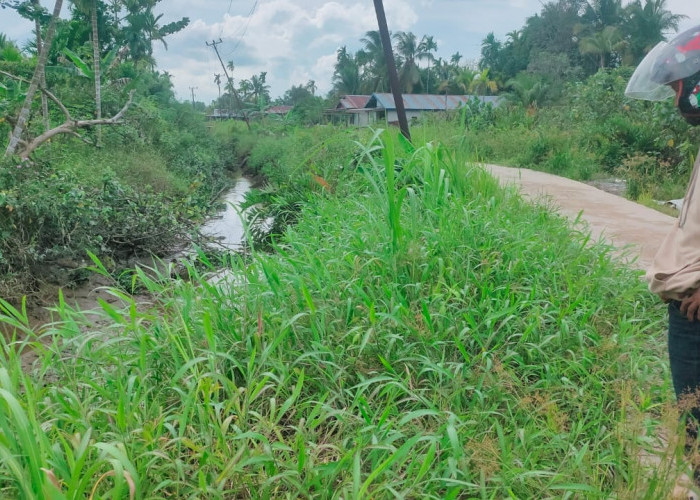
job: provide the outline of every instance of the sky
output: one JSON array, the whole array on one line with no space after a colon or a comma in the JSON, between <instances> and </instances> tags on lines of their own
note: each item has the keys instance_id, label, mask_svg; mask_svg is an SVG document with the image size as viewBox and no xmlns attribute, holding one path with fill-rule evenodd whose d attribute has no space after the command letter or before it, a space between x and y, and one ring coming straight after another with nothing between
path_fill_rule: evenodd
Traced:
<instances>
[{"instance_id":1,"label":"sky","mask_svg":"<svg viewBox=\"0 0 700 500\"><path fill-rule=\"evenodd\" d=\"M361 48L360 40L366 31L377 29L377 21L372 0L162 0L157 8L162 25L189 16L191 24L185 29L167 38L167 50L158 41L154 47L159 70L170 72L178 99L189 100L194 89L195 100L209 103L219 95L213 74L223 72L214 50L205 43L222 40L218 47L224 62L233 61L234 69L232 76L236 82L266 70L272 97L280 96L293 85L302 85L313 79L321 96L329 91L338 48L345 45L351 53ZM522 28L527 18L541 12L543 0L383 0L390 31L412 31L419 39L424 35L432 35L438 43L437 57L449 58L455 51L463 55L463 62L479 60L481 40L491 31L503 41L507 32ZM0 10L0 32L20 44L31 37L32 23L21 18L13 10ZM688 15L681 25L681 30L700 24L700 13L695 0L667 0L667 8L674 13ZM54 1L42 0L42 4L52 9ZM68 2L64 2L63 16L68 16Z\"/></svg>"}]
</instances>

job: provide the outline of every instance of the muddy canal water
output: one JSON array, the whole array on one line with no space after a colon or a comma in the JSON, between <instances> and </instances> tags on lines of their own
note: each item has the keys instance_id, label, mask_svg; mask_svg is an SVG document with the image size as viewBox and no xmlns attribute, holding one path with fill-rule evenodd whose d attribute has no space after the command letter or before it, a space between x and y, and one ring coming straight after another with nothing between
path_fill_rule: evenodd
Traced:
<instances>
[{"instance_id":1,"label":"muddy canal water","mask_svg":"<svg viewBox=\"0 0 700 500\"><path fill-rule=\"evenodd\" d=\"M218 245L229 250L237 250L241 248L245 234L243 222L239 214L238 208L245 197L246 193L253 188L253 180L242 176L232 179L233 187L222 196L219 203L225 203L225 208L203 225L200 231L204 235L216 241ZM86 312L101 308L99 301L103 300L109 303L118 305L119 299L108 289L115 284L107 278L99 275L93 275L88 281L76 287L64 289L63 294L65 303L70 306ZM53 304L57 303L58 289L54 287L42 291L41 297L28 309L30 327L37 332L47 324L58 319L50 311ZM187 248L176 254L162 259L167 262L185 257L191 252ZM146 267L153 266L151 258L145 258L140 261ZM149 303L150 297L134 297L138 302ZM0 327L0 334L5 333L8 338L13 334ZM29 355L26 361L30 361L34 357Z\"/></svg>"},{"instance_id":2,"label":"muddy canal water","mask_svg":"<svg viewBox=\"0 0 700 500\"><path fill-rule=\"evenodd\" d=\"M245 177L238 177L234 188L227 192L221 201L226 204L225 210L207 222L201 229L202 234L216 239L220 245L233 250L240 248L245 235L244 226L239 213L239 208L245 197L246 193L250 191L252 187L252 181Z\"/></svg>"}]
</instances>

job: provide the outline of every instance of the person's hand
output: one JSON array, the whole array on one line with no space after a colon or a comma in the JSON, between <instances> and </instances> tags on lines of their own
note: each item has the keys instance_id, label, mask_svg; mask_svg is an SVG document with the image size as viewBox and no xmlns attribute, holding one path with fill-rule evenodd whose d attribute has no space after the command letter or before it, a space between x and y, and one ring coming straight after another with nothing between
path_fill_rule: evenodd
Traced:
<instances>
[{"instance_id":1,"label":"person's hand","mask_svg":"<svg viewBox=\"0 0 700 500\"><path fill-rule=\"evenodd\" d=\"M687 316L689 322L693 322L696 318L700 320L700 288L694 291L691 295L685 298L681 301L680 310L681 314Z\"/></svg>"}]
</instances>

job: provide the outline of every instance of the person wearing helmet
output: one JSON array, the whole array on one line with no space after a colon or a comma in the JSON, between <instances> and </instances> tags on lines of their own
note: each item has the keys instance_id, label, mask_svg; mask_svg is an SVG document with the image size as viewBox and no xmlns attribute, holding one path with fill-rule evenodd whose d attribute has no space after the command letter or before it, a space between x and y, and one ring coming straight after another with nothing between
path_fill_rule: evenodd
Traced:
<instances>
[{"instance_id":1,"label":"person wearing helmet","mask_svg":"<svg viewBox=\"0 0 700 500\"><path fill-rule=\"evenodd\" d=\"M697 439L697 424L700 420L700 154L698 153L679 217L660 247L646 275L650 290L668 303L668 347L673 386L680 407L694 418L688 420L687 431L693 442ZM636 69L628 84L625 95L632 98L658 101L673 97L681 116L693 126L700 125L700 25L680 34L668 43L661 42L648 54Z\"/></svg>"}]
</instances>

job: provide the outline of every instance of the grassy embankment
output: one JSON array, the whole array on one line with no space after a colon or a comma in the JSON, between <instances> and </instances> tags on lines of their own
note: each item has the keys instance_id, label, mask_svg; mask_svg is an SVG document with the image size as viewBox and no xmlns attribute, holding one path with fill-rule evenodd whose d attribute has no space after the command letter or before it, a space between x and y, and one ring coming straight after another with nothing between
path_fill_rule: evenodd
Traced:
<instances>
[{"instance_id":1,"label":"grassy embankment","mask_svg":"<svg viewBox=\"0 0 700 500\"><path fill-rule=\"evenodd\" d=\"M669 413L661 307L646 291L637 274L615 262L609 250L543 207L532 207L465 160L471 154L464 145L448 149L434 142L410 153L385 134L386 145L364 139L364 146L353 146L351 132L326 133L320 147L312 134L299 132L279 140L290 161L267 162L265 149L252 148L251 159L272 178L295 172L282 194L302 185L313 186L310 171L327 180L332 190L308 188L297 226L288 230L272 254L253 252L249 258L230 258L228 278L215 284L192 268L190 282L140 276L153 298L153 307L137 306L127 296L123 310L103 302L100 312L73 311L63 302L56 307L56 322L34 333L23 327L23 313L5 306L7 317L28 340L4 345L0 373L0 497L43 498L124 498L131 489L136 498L659 498L665 496L676 472L669 463L650 472L641 470L636 454ZM32 347L41 353L31 374L21 371L19 353ZM93 327L100 317L110 326Z\"/></svg>"},{"instance_id":2,"label":"grassy embankment","mask_svg":"<svg viewBox=\"0 0 700 500\"><path fill-rule=\"evenodd\" d=\"M162 255L188 238L195 224L202 220L219 191L228 184L227 170L233 167L233 146L230 138L209 134L203 117L193 113L190 106L173 102L159 102L151 96L137 95L134 104L127 114L124 124L103 128L103 143L101 148L90 147L79 141L61 136L38 151L31 164L20 163L18 159L0 159L0 297L16 299L24 294L36 292L45 282L64 286L84 278L81 268L88 250L98 255L116 269L127 259L140 255ZM94 129L86 134L94 140Z\"/></svg>"},{"instance_id":3,"label":"grassy embankment","mask_svg":"<svg viewBox=\"0 0 700 500\"><path fill-rule=\"evenodd\" d=\"M545 107L504 106L496 111L471 105L461 116L468 139L478 146L474 151L478 158L488 162L540 170L583 181L615 178L627 181L627 198L644 202L674 199L683 197L700 141L700 130L687 125L679 115L671 100L655 104L624 98L624 91L631 72L630 67L616 70L603 71L582 82L567 85L560 100ZM434 126L442 126L438 117Z\"/></svg>"}]
</instances>

